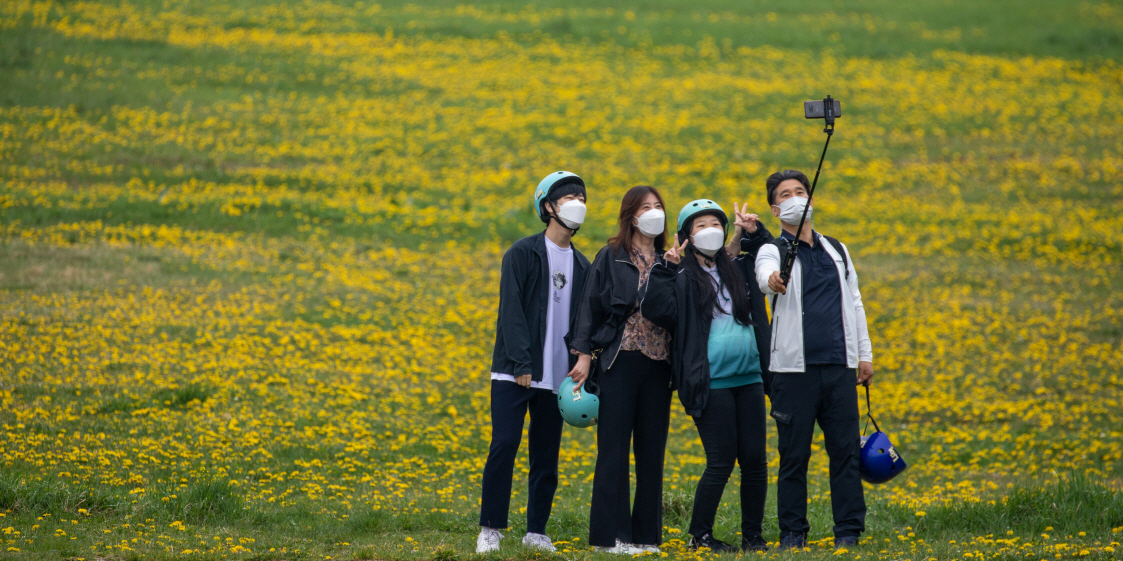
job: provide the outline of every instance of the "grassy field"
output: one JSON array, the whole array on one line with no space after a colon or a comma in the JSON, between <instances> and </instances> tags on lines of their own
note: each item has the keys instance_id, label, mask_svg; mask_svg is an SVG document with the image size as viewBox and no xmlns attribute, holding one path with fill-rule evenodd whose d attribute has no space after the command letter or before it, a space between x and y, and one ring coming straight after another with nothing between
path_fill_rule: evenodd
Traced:
<instances>
[{"instance_id":1,"label":"grassy field","mask_svg":"<svg viewBox=\"0 0 1123 561\"><path fill-rule=\"evenodd\" d=\"M802 119L800 101L832 94L845 104L816 202L817 227L850 245L861 280L875 354L874 412L911 465L906 475L884 486L867 486L869 532L853 551L831 550L829 493L820 439L811 469L812 551L774 557L869 559L1116 559L1123 556L1123 71L1123 6L1117 2L810 0L788 2L648 0L609 8L582 0L533 4L81 1L0 1L0 559L473 559L481 473L489 439L488 374L501 254L510 241L539 230L529 199L538 178L558 168L580 173L589 184L590 214L575 243L591 257L611 232L621 193L634 184L657 185L674 210L698 196L745 203L765 215L764 178L778 168L812 168L822 145L821 124ZM595 444L593 431L566 427L551 534L563 552L544 556L521 548L525 487L517 483L510 530L499 558L607 559L585 546ZM696 430L675 401L666 470L666 557L714 557L682 549L694 486L705 463ZM733 538L739 526L735 475L718 516L718 537ZM766 512L766 537L777 539L773 489Z\"/></svg>"}]
</instances>

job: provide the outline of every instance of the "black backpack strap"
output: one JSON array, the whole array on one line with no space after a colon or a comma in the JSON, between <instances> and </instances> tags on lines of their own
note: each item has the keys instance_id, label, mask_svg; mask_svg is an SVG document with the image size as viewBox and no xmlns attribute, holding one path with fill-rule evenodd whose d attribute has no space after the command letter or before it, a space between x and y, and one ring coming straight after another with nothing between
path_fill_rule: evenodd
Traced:
<instances>
[{"instance_id":1,"label":"black backpack strap","mask_svg":"<svg viewBox=\"0 0 1123 561\"><path fill-rule=\"evenodd\" d=\"M789 247L790 242L786 239L781 237L777 237L767 243L776 247L779 253L779 262L784 263Z\"/></svg>"},{"instance_id":2,"label":"black backpack strap","mask_svg":"<svg viewBox=\"0 0 1123 561\"><path fill-rule=\"evenodd\" d=\"M844 261L845 279L848 281L850 273L850 269L849 260L841 242L833 237L822 235L835 249L842 257Z\"/></svg>"}]
</instances>

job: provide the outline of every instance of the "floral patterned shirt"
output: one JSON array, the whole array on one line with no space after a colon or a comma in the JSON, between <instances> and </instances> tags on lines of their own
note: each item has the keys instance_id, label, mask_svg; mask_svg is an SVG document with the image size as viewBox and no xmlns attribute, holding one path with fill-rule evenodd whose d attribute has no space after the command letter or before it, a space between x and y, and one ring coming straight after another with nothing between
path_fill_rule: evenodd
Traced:
<instances>
[{"instance_id":1,"label":"floral patterned shirt","mask_svg":"<svg viewBox=\"0 0 1123 561\"><path fill-rule=\"evenodd\" d=\"M671 336L667 331L642 316L642 312L637 309L626 321L620 347L620 351L639 351L652 360L670 360L670 345ZM637 248L633 248L630 258L639 271L639 287L643 287L648 281L652 267L655 263L655 254L645 255Z\"/></svg>"}]
</instances>

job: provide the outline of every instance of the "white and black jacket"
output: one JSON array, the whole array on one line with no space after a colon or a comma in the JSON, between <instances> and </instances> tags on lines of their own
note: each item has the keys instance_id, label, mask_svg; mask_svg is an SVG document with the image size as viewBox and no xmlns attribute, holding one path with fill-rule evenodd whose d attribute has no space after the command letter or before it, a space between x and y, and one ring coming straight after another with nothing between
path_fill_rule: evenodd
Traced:
<instances>
[{"instance_id":1,"label":"white and black jacket","mask_svg":"<svg viewBox=\"0 0 1123 561\"><path fill-rule=\"evenodd\" d=\"M770 357L769 365L772 372L805 372L802 302L802 272L800 260L797 255L787 288L787 294L778 294L773 312ZM814 243L821 244L835 262L841 287L842 312L848 368L857 368L860 361L872 362L872 347L869 337L867 323L858 283L858 278L847 248L843 244L844 258L822 235L815 233L818 237ZM757 253L755 268L757 283L763 293L770 296L777 294L768 287L768 280L772 273L779 271L781 264L780 252L775 245L765 244Z\"/></svg>"}]
</instances>

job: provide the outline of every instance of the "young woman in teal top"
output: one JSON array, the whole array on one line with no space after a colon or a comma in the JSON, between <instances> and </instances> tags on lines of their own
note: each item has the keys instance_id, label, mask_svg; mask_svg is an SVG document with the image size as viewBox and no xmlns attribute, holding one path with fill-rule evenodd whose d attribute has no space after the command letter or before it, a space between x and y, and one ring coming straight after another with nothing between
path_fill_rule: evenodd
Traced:
<instances>
[{"instance_id":1,"label":"young woman in teal top","mask_svg":"<svg viewBox=\"0 0 1123 561\"><path fill-rule=\"evenodd\" d=\"M695 422L706 453L707 465L697 487L689 531L693 548L707 547L716 552L733 551L739 548L713 537L714 521L724 488L737 462L741 467L742 550L749 551L767 550L762 528L767 482L765 394L770 381L767 356L770 334L763 295L756 284L753 270L757 248L773 238L753 215L738 211L734 238L725 245L728 221L724 212L714 201L700 200L686 204L678 218L678 242L664 254L663 261L653 268L642 310L644 316L672 333L672 367L681 402Z\"/></svg>"}]
</instances>

